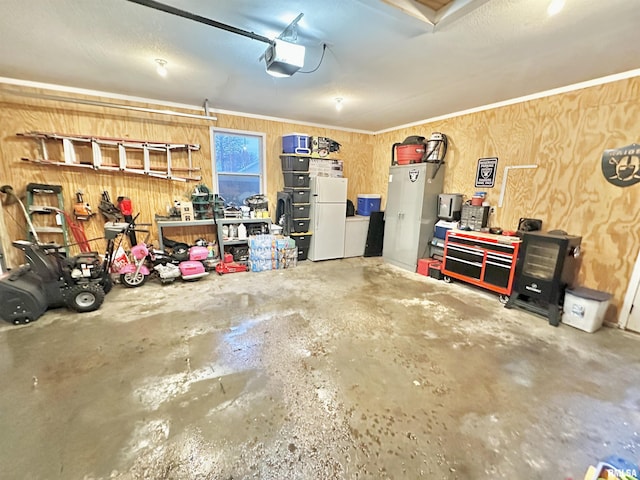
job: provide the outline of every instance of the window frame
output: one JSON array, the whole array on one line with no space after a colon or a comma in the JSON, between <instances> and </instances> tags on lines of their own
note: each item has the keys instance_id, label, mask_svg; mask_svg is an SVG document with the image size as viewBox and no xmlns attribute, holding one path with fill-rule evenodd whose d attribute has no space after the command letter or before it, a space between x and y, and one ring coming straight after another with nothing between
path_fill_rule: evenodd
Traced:
<instances>
[{"instance_id":1,"label":"window frame","mask_svg":"<svg viewBox=\"0 0 640 480\"><path fill-rule=\"evenodd\" d=\"M220 194L216 157L215 138L215 134L229 134L243 136L255 137L259 138L261 143L260 154L260 172L259 176L260 192L257 194L267 195L267 167L266 144L266 133L262 132L251 131L221 128L213 126L210 129L211 159L212 171L213 189L215 193ZM259 175L255 174L245 174L234 172L233 175L243 175L249 177L255 177Z\"/></svg>"}]
</instances>

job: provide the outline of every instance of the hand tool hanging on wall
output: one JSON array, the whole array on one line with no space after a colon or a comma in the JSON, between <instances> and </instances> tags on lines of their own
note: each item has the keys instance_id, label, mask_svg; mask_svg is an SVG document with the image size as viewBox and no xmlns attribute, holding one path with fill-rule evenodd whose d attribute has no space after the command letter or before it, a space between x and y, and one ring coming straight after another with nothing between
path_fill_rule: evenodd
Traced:
<instances>
[{"instance_id":1,"label":"hand tool hanging on wall","mask_svg":"<svg viewBox=\"0 0 640 480\"><path fill-rule=\"evenodd\" d=\"M90 205L86 202L84 202L82 189L76 192L76 202L74 205L74 215L76 220L85 221L89 220L95 213L93 213Z\"/></svg>"},{"instance_id":2,"label":"hand tool hanging on wall","mask_svg":"<svg viewBox=\"0 0 640 480\"><path fill-rule=\"evenodd\" d=\"M98 208L107 221L116 222L121 222L123 219L122 214L118 208L111 202L109 194L107 191L103 191L100 203Z\"/></svg>"},{"instance_id":3,"label":"hand tool hanging on wall","mask_svg":"<svg viewBox=\"0 0 640 480\"><path fill-rule=\"evenodd\" d=\"M124 218L125 222L131 224L131 228L129 229L128 236L132 247L137 245L137 240L135 231L135 227L134 218L132 214L132 202L128 197L120 196L117 198L118 204L118 208Z\"/></svg>"}]
</instances>

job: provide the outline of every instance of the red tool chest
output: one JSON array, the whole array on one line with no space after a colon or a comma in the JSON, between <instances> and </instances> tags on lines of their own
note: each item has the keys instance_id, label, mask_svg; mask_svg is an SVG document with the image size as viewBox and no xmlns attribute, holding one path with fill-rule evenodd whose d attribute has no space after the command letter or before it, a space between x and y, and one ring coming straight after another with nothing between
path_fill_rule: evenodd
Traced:
<instances>
[{"instance_id":1,"label":"red tool chest","mask_svg":"<svg viewBox=\"0 0 640 480\"><path fill-rule=\"evenodd\" d=\"M508 297L511 293L513 285L516 263L521 240L517 237L499 235L477 232L453 230L449 230L446 235L442 271L445 277L445 281L455 278L496 292ZM508 299L500 297L504 302Z\"/></svg>"}]
</instances>

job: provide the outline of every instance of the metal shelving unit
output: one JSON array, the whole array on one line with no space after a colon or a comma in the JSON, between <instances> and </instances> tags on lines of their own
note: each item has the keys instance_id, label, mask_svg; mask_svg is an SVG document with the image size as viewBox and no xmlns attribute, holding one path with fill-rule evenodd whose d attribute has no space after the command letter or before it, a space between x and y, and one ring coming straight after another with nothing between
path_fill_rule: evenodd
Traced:
<instances>
[{"instance_id":1,"label":"metal shelving unit","mask_svg":"<svg viewBox=\"0 0 640 480\"><path fill-rule=\"evenodd\" d=\"M163 228L172 227L193 227L207 225L216 226L216 221L212 219L207 219L205 220L194 220L190 221L172 220L157 220L156 222L158 230L159 244L159 248L164 251L163 236Z\"/></svg>"},{"instance_id":2,"label":"metal shelving unit","mask_svg":"<svg viewBox=\"0 0 640 480\"><path fill-rule=\"evenodd\" d=\"M270 227L271 223L271 218L225 218L216 220L218 242L221 258L223 257L225 251L225 247L236 245L248 245L248 239L243 240L237 239L225 239L223 233L223 225L241 224L241 223L246 225L263 223Z\"/></svg>"}]
</instances>

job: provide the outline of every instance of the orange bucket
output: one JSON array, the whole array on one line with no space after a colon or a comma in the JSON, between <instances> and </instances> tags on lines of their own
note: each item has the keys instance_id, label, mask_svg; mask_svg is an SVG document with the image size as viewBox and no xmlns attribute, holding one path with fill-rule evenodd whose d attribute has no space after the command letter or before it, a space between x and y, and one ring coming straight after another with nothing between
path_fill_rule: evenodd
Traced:
<instances>
[{"instance_id":1,"label":"orange bucket","mask_svg":"<svg viewBox=\"0 0 640 480\"><path fill-rule=\"evenodd\" d=\"M403 165L417 163L421 163L426 151L424 144L411 144L409 145L399 145L394 148L396 149L397 163L399 165Z\"/></svg>"}]
</instances>

